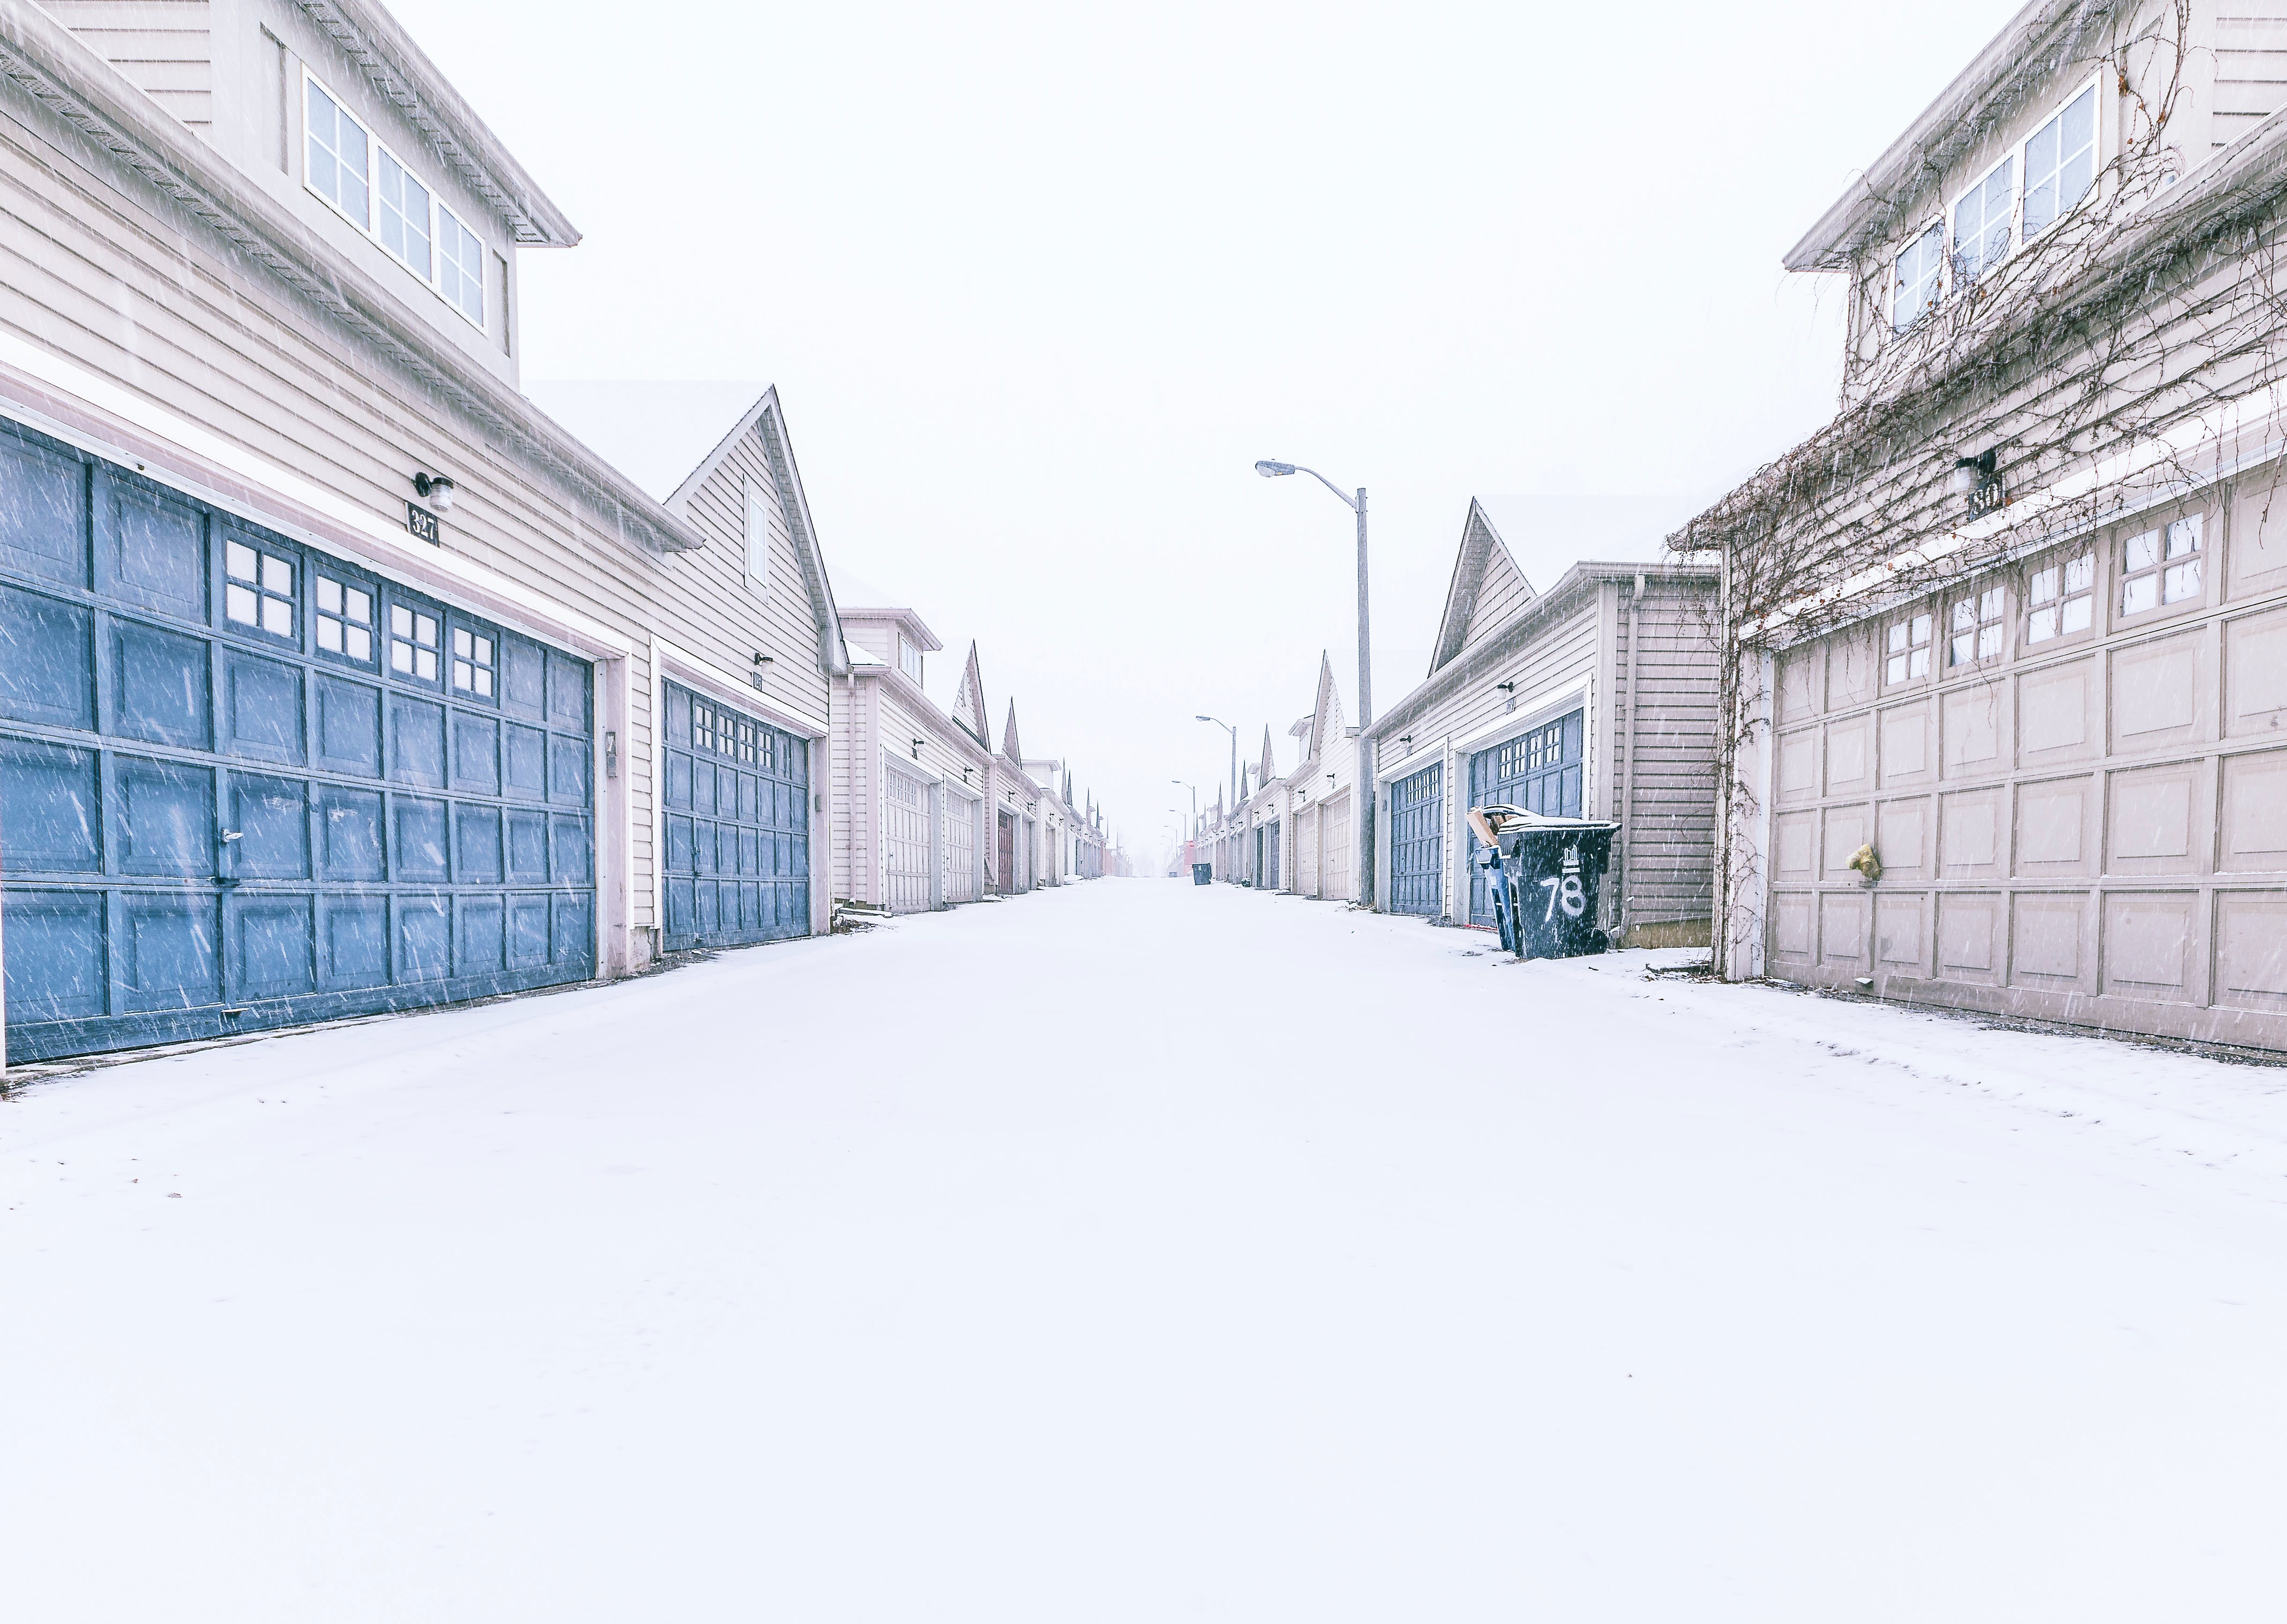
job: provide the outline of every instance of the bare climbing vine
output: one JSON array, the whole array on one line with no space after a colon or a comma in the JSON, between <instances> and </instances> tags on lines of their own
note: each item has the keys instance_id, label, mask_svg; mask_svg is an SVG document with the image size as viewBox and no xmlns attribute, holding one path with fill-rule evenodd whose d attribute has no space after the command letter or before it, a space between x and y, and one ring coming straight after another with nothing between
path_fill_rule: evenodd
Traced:
<instances>
[{"instance_id":1,"label":"bare climbing vine","mask_svg":"<svg viewBox=\"0 0 2287 1624\"><path fill-rule=\"evenodd\" d=\"M1849 251L1854 281L1841 408L1825 428L1757 472L1668 540L1671 550L1720 564L1710 630L1722 655L1718 698L1714 948L1718 969L1762 927L1738 902L1761 800L1741 768L1765 724L1764 654L1981 572L2028 569L2031 551L2193 487L2252 448L2233 443L2273 418L2271 391L2287 379L2287 311L2278 286L2287 164L2267 162L2252 139L2194 170L2173 127L2187 83L2189 0L2166 0L2125 44L2132 6L2089 0L2049 29L2043 94L2093 72L2121 109L2117 149L2078 202L2039 236L1973 278L1957 259L1953 289L1902 332L1892 330L1892 257L1913 233L1941 218L1946 172L2023 105L1998 102L1931 146L1923 170L1879 200Z\"/></svg>"}]
</instances>

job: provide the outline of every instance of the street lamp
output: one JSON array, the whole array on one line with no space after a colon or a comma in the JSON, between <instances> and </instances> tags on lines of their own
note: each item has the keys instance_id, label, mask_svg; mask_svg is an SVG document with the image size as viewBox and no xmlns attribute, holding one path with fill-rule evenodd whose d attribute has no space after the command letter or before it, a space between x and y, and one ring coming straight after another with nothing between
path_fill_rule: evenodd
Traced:
<instances>
[{"instance_id":1,"label":"street lamp","mask_svg":"<svg viewBox=\"0 0 2287 1624\"><path fill-rule=\"evenodd\" d=\"M1283 477L1303 471L1317 479L1355 512L1357 525L1357 613L1358 649L1357 792L1356 842L1359 903L1379 909L1374 878L1373 816L1375 781L1373 748L1367 730L1371 721L1367 519L1367 491L1358 487L1354 498L1315 470L1276 460L1258 460L1254 464L1255 472L1265 478Z\"/></svg>"},{"instance_id":2,"label":"street lamp","mask_svg":"<svg viewBox=\"0 0 2287 1624\"><path fill-rule=\"evenodd\" d=\"M1207 715L1197 715L1195 719L1223 727L1231 736L1231 807L1235 813L1238 804L1238 779L1236 746L1237 733L1235 726Z\"/></svg>"}]
</instances>

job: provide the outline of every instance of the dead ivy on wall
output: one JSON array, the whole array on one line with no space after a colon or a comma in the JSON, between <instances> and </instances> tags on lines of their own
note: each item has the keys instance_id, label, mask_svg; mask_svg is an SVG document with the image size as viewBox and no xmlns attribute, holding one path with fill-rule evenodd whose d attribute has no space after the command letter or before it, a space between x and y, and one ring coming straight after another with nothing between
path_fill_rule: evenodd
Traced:
<instances>
[{"instance_id":1,"label":"dead ivy on wall","mask_svg":"<svg viewBox=\"0 0 2287 1624\"><path fill-rule=\"evenodd\" d=\"M1768 728L1764 655L1977 575L1981 589L2005 571L2029 572L2031 552L2212 479L2220 462L2235 454L2209 427L2287 377L2287 311L2277 281L2286 236L2287 163L2267 170L2251 149L2193 172L2174 128L2191 60L2189 0L2167 0L2151 26L2120 45L2103 44L2125 7L2087 4L2069 18L2079 52L2060 51L2039 81L2047 95L2093 71L2119 107L2119 141L2081 200L2037 239L1949 292L1903 333L1890 331L1891 265L1903 235L1938 219L1952 254L1946 172L1991 132L1938 140L1922 173L1878 210L1856 258L1841 409L1824 429L1757 472L1672 537L1670 550L1720 563L1708 632L1721 654L1715 771L1719 812L1713 941L1717 968L1761 935L1762 918L1739 900L1753 871L1761 797L1741 770ZM1990 458L1966 471L1979 488L1967 497L1952 487L1959 463ZM1933 654L1946 631L1941 598Z\"/></svg>"}]
</instances>

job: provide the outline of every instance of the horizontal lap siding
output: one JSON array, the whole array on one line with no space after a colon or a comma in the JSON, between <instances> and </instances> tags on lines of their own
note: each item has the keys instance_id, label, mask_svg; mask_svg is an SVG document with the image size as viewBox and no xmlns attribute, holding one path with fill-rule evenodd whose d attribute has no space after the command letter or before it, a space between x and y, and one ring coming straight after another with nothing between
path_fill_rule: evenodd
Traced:
<instances>
[{"instance_id":1,"label":"horizontal lap siding","mask_svg":"<svg viewBox=\"0 0 2287 1624\"><path fill-rule=\"evenodd\" d=\"M213 118L210 0L43 0L43 8L168 112L198 133L206 135Z\"/></svg>"},{"instance_id":2,"label":"horizontal lap siding","mask_svg":"<svg viewBox=\"0 0 2287 1624\"><path fill-rule=\"evenodd\" d=\"M656 634L732 673L750 670L756 650L774 654L764 692L795 713L823 717L825 698L808 593L762 445L751 438L692 503L691 519L710 540L698 554L660 558L621 541L596 517L574 508L546 473L532 470L332 327L330 316L302 305L252 266L218 250L210 232L15 96L0 116L0 323L385 519L401 515L415 467L449 469L460 500L445 524L446 546L643 646ZM637 925L653 924L651 703L659 678L638 660L621 766L634 817L632 889ZM758 610L745 590L741 479L758 477L771 497L773 593Z\"/></svg>"},{"instance_id":3,"label":"horizontal lap siding","mask_svg":"<svg viewBox=\"0 0 2287 1624\"><path fill-rule=\"evenodd\" d=\"M1637 611L1633 801L1624 809L1627 921L1633 924L1704 919L1712 914L1714 757L1718 683L1711 607L1706 593L1650 582ZM1621 808L1628 774L1624 743L1629 724L1627 611L1633 588L1622 586L1613 673L1615 697L1607 712L1606 807Z\"/></svg>"}]
</instances>

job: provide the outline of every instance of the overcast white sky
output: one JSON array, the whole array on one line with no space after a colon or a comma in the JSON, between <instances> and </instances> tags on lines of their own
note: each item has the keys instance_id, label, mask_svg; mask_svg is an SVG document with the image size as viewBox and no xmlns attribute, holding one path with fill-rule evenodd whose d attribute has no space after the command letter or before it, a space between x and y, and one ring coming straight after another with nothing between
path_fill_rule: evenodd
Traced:
<instances>
[{"instance_id":1,"label":"overcast white sky","mask_svg":"<svg viewBox=\"0 0 2287 1624\"><path fill-rule=\"evenodd\" d=\"M958 654L976 636L996 719L1013 693L1028 754L1067 754L1146 861L1163 848L1180 775L1212 790L1228 773L1224 735L1191 717L1204 709L1241 723L1251 754L1309 707L1320 648L1330 650L1355 719L1351 517L1315 482L1255 478L1256 457L1297 460L1371 492L1377 709L1418 684L1471 494L1612 494L1670 499L1680 519L1825 418L1839 376L1839 289L1778 270L1779 256L2013 14L1999 0L1928 0L1911 12L1857 5L1183 4L1121 6L684 4L651 14L591 0L393 0L399 17L587 235L579 249L523 256L525 372L529 378L766 378L779 384L828 565L905 593Z\"/></svg>"}]
</instances>

